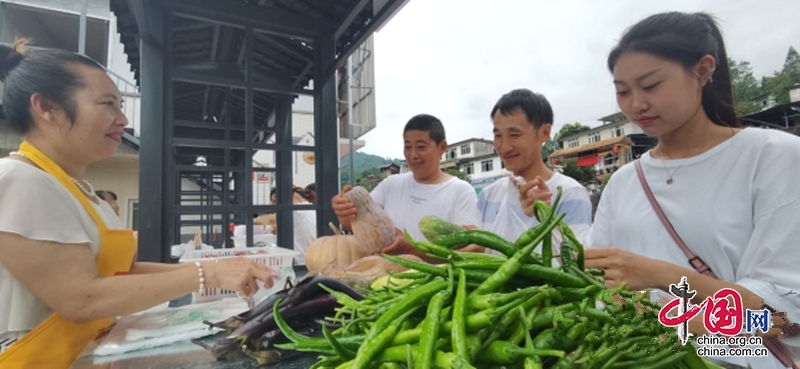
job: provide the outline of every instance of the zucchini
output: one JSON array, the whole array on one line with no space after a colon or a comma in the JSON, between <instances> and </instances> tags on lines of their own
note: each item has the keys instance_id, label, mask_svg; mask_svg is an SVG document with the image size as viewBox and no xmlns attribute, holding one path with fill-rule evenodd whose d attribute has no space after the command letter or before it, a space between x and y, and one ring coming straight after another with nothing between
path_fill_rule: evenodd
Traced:
<instances>
[{"instance_id":1,"label":"zucchini","mask_svg":"<svg viewBox=\"0 0 800 369\"><path fill-rule=\"evenodd\" d=\"M424 237L431 243L435 243L437 239L443 236L447 236L468 230L461 225L457 225L437 216L427 215L422 218L419 223L419 228Z\"/></svg>"}]
</instances>

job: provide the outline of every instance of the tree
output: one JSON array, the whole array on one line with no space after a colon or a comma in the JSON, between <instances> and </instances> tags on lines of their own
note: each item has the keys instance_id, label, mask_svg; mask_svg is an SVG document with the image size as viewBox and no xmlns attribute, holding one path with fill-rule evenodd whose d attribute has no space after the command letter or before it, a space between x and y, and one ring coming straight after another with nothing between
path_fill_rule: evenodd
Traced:
<instances>
[{"instance_id":1,"label":"tree","mask_svg":"<svg viewBox=\"0 0 800 369\"><path fill-rule=\"evenodd\" d=\"M788 74L790 78L794 83L800 82L800 54L797 50L790 46L782 71L782 73Z\"/></svg>"},{"instance_id":2,"label":"tree","mask_svg":"<svg viewBox=\"0 0 800 369\"><path fill-rule=\"evenodd\" d=\"M756 99L763 94L762 89L758 81L753 74L749 61L736 61L729 58L729 66L735 105L735 110L738 116L742 116L759 111L762 108Z\"/></svg>"},{"instance_id":3,"label":"tree","mask_svg":"<svg viewBox=\"0 0 800 369\"><path fill-rule=\"evenodd\" d=\"M548 139L544 145L543 144L542 153L542 157L544 162L547 162L550 155L557 150L560 149L559 143L560 142L553 139Z\"/></svg>"},{"instance_id":4,"label":"tree","mask_svg":"<svg viewBox=\"0 0 800 369\"><path fill-rule=\"evenodd\" d=\"M582 167L578 166L576 160L572 159L567 161L564 166L562 170L562 174L572 178L581 183L585 184L592 180L595 180L597 173L594 167Z\"/></svg>"},{"instance_id":5,"label":"tree","mask_svg":"<svg viewBox=\"0 0 800 369\"><path fill-rule=\"evenodd\" d=\"M777 104L785 104L790 102L789 89L796 83L800 82L800 54L792 47L790 47L782 70L774 73L772 77L765 77L762 82L762 88L772 96Z\"/></svg>"},{"instance_id":6,"label":"tree","mask_svg":"<svg viewBox=\"0 0 800 369\"><path fill-rule=\"evenodd\" d=\"M553 139L557 144L559 149L563 148L562 139L565 137L582 132L586 131L591 129L591 128L578 122L573 123L568 123L563 126L555 136Z\"/></svg>"},{"instance_id":7,"label":"tree","mask_svg":"<svg viewBox=\"0 0 800 369\"><path fill-rule=\"evenodd\" d=\"M453 176L465 181L471 184L471 180L469 176L464 172L458 169L452 168L446 170L446 173Z\"/></svg>"}]
</instances>

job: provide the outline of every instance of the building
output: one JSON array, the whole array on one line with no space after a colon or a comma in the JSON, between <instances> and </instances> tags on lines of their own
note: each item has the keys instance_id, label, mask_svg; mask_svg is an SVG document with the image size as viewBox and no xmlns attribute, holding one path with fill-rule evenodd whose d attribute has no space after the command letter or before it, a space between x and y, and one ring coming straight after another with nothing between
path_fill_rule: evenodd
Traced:
<instances>
[{"instance_id":1,"label":"building","mask_svg":"<svg viewBox=\"0 0 800 369\"><path fill-rule=\"evenodd\" d=\"M494 149L493 142L489 140L477 138L471 138L466 140L460 141L450 144L441 159L440 166L441 170L457 169L468 175L471 183L478 193L483 188L503 177L510 175L510 172L506 170L499 156Z\"/></svg>"},{"instance_id":2,"label":"building","mask_svg":"<svg viewBox=\"0 0 800 369\"><path fill-rule=\"evenodd\" d=\"M390 163L378 167L379 172L380 171L382 179L395 174L399 174L401 168L398 164L394 163Z\"/></svg>"},{"instance_id":3,"label":"building","mask_svg":"<svg viewBox=\"0 0 800 369\"><path fill-rule=\"evenodd\" d=\"M654 139L648 138L639 127L629 120L621 113L615 113L600 119L601 125L586 131L564 137L560 142L563 148L550 154L548 161L555 166L563 165L570 160L575 160L578 166L593 166L599 171L609 173L620 166L638 157L643 153L655 146Z\"/></svg>"},{"instance_id":4,"label":"building","mask_svg":"<svg viewBox=\"0 0 800 369\"><path fill-rule=\"evenodd\" d=\"M782 130L796 135L800 135L800 83L794 85L790 91L790 103L770 107L755 113L749 114L739 118L743 125L754 127Z\"/></svg>"}]
</instances>

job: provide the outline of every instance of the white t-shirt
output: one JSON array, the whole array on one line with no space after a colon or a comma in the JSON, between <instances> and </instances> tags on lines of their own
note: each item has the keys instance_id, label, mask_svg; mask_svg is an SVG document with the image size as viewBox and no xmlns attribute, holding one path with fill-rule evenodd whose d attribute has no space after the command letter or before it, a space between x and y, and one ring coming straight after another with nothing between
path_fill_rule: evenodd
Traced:
<instances>
[{"instance_id":1,"label":"white t-shirt","mask_svg":"<svg viewBox=\"0 0 800 369\"><path fill-rule=\"evenodd\" d=\"M68 244L83 244L88 243L95 256L99 253L100 243L99 230L93 219L76 198L51 175L27 163L6 158L0 160L0 232L13 233L33 240L50 241ZM4 350L51 315L53 311L48 307L22 284L0 263L0 351ZM100 200L94 207L109 229L125 229L124 225L105 201Z\"/></svg>"},{"instance_id":2,"label":"white t-shirt","mask_svg":"<svg viewBox=\"0 0 800 369\"><path fill-rule=\"evenodd\" d=\"M371 196L388 214L398 229L406 229L415 240L426 240L419 229L419 222L425 215L431 215L439 217L459 225L472 225L479 226L479 218L476 205L477 201L477 196L473 187L467 182L455 177L445 182L438 184L421 184L416 181L411 172L388 176L371 192Z\"/></svg>"},{"instance_id":3,"label":"white t-shirt","mask_svg":"<svg viewBox=\"0 0 800 369\"><path fill-rule=\"evenodd\" d=\"M316 210L300 210L293 212L294 234L294 250L300 252L300 254L294 258L296 265L305 265L305 256L309 246L317 239L317 232L316 228L317 224L316 219ZM308 201L301 203L297 203L297 205L309 205Z\"/></svg>"},{"instance_id":4,"label":"white t-shirt","mask_svg":"<svg viewBox=\"0 0 800 369\"><path fill-rule=\"evenodd\" d=\"M529 217L524 213L519 198L519 191L511 179L507 177L499 180L483 189L478 198L478 204L483 229L499 235L512 242L527 230L539 224L535 217ZM592 222L592 205L587 191L582 185L573 179L557 172L545 183L554 195L551 202L555 201L558 186L562 186L562 195L556 210L556 214L565 214L564 221L575 234L579 241L584 244ZM553 254L559 254L561 237L559 232L553 232ZM487 250L487 253L498 254L493 250Z\"/></svg>"},{"instance_id":5,"label":"white t-shirt","mask_svg":"<svg viewBox=\"0 0 800 369\"><path fill-rule=\"evenodd\" d=\"M737 283L763 298L769 306L787 313L789 320L800 323L800 274L797 269L800 254L800 138L779 131L747 128L728 140L699 156L683 160L655 160L647 153L641 157L643 171L654 196L677 232L688 247L704 261L721 280ZM639 182L634 165L625 165L613 175L602 195L589 238L590 247L614 246L651 258L667 261L690 270L694 270L655 214ZM783 368L776 359L770 358L724 358L732 363L757 368ZM795 352L800 348L800 335L781 339L783 344ZM668 175L665 165L674 180L671 185L666 184Z\"/></svg>"}]
</instances>

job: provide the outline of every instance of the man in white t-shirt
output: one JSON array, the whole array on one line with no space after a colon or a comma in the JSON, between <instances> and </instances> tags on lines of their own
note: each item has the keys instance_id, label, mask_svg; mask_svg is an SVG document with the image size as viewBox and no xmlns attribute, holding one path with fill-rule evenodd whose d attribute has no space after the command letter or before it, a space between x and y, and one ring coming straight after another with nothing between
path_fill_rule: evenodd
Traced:
<instances>
[{"instance_id":1,"label":"man in white t-shirt","mask_svg":"<svg viewBox=\"0 0 800 369\"><path fill-rule=\"evenodd\" d=\"M478 203L483 229L493 232L511 241L515 240L526 230L539 224L532 212L532 205L536 199L552 205L558 185L562 187L562 195L556 210L557 214L566 213L564 221L572 229L579 241L585 242L592 222L592 205L586 189L574 179L552 171L544 163L542 156L542 146L549 139L553 116L552 108L544 96L525 89L518 89L503 95L495 105L490 115L494 126L494 147L506 169L514 174L510 177L503 178L483 189L479 197ZM554 231L553 249L555 255L560 249L560 235Z\"/></svg>"},{"instance_id":2,"label":"man in white t-shirt","mask_svg":"<svg viewBox=\"0 0 800 369\"><path fill-rule=\"evenodd\" d=\"M476 226L479 221L476 205L477 196L473 187L467 182L443 172L439 166L440 159L447 148L444 127L438 119L430 115L420 114L410 119L404 129L404 156L411 172L386 177L371 193L372 198L389 214L397 229L397 237L393 244L385 248L383 252L394 254L414 254L421 256L406 240L402 233L403 229L407 230L414 239L425 240L419 229L419 221L423 216L432 215L440 217L456 224L472 227ZM356 208L340 194L332 198L332 205L342 227L346 230L350 230L350 221L356 217ZM482 249L471 247L461 251L477 251Z\"/></svg>"}]
</instances>

